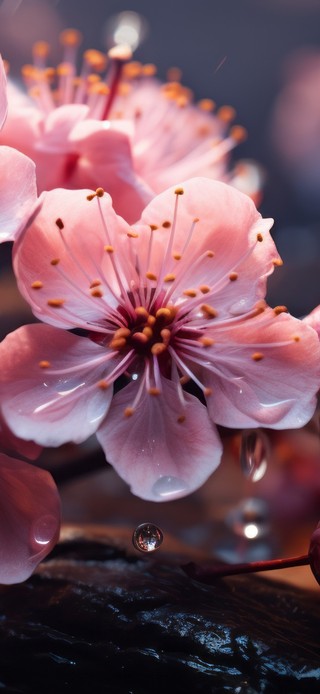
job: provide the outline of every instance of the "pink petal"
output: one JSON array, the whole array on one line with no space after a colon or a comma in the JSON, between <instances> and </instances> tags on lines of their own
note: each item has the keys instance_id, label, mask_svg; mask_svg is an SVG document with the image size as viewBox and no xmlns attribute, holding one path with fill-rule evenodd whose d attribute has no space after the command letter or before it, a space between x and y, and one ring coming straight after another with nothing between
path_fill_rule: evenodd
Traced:
<instances>
[{"instance_id":1,"label":"pink petal","mask_svg":"<svg viewBox=\"0 0 320 694\"><path fill-rule=\"evenodd\" d=\"M89 107L83 104L67 104L54 109L46 118L43 125L43 133L37 142L37 149L47 152L61 153L65 154L69 151L74 151L74 147L70 139L70 135L76 124L82 121L88 116ZM61 180L60 185L63 185Z\"/></svg>"},{"instance_id":2,"label":"pink petal","mask_svg":"<svg viewBox=\"0 0 320 694\"><path fill-rule=\"evenodd\" d=\"M12 240L16 239L25 224L28 220L34 208L37 198L35 167L34 163L27 157L19 152L9 147L3 146L0 151L0 242Z\"/></svg>"},{"instance_id":3,"label":"pink petal","mask_svg":"<svg viewBox=\"0 0 320 694\"><path fill-rule=\"evenodd\" d=\"M140 222L157 228L153 233L152 251L148 269L158 277L163 271L163 261L164 253L173 234L172 249L166 260L165 274L183 275L182 283L173 283L172 296L174 300L181 296L184 290L205 285L212 287L213 295L208 298L217 308L225 313L229 311L244 312L258 299L265 296L267 276L274 270L274 262L280 262L276 248L269 232L273 219L263 219L248 196L223 183L202 178L196 178L175 186L156 197L143 212ZM147 258L148 246L146 237L148 232L139 242L139 254L142 263ZM194 224L194 229L187 247L184 252L185 243ZM174 212L175 200L178 205L176 222L174 225ZM230 281L230 274L237 272L237 282ZM174 253L182 254L182 259L176 260L172 257ZM175 195L175 190L184 190L182 195ZM242 301L246 304L243 310ZM201 262L196 262L202 256Z\"/></svg>"},{"instance_id":4,"label":"pink petal","mask_svg":"<svg viewBox=\"0 0 320 694\"><path fill-rule=\"evenodd\" d=\"M107 459L115 468L118 473L130 486L133 493L142 498L153 501L167 501L187 495L202 485L219 464L222 452L222 446L215 429L209 419L206 408L192 395L185 394L185 406L180 402L176 384L162 378L162 394L157 396L149 395L145 390L132 416L126 417L124 413L125 408L132 405L138 388L137 383L132 383L115 395L107 418L98 431L97 436L105 452ZM185 417L184 421L179 422L179 417Z\"/></svg>"},{"instance_id":5,"label":"pink petal","mask_svg":"<svg viewBox=\"0 0 320 694\"><path fill-rule=\"evenodd\" d=\"M7 426L0 414L0 449L5 452L12 455L17 453L31 460L35 460L40 454L42 447L31 441L27 441L20 439L13 434Z\"/></svg>"},{"instance_id":6,"label":"pink petal","mask_svg":"<svg viewBox=\"0 0 320 694\"><path fill-rule=\"evenodd\" d=\"M58 540L60 520L60 505L58 492L51 476L48 472L18 460L9 457L4 454L0 454L0 477L1 493L0 516L0 583L7 584L17 583L27 579L41 560L50 552Z\"/></svg>"},{"instance_id":7,"label":"pink petal","mask_svg":"<svg viewBox=\"0 0 320 694\"><path fill-rule=\"evenodd\" d=\"M117 129L110 123L96 123L93 129L93 121L88 121L77 126L70 137L80 158L72 176L68 182L68 187L73 188L90 187L95 188L101 186L111 195L115 211L130 223L136 222L139 218L144 207L151 199L153 194L150 188L138 178L135 172L129 140L126 134Z\"/></svg>"},{"instance_id":8,"label":"pink petal","mask_svg":"<svg viewBox=\"0 0 320 694\"><path fill-rule=\"evenodd\" d=\"M309 314L303 319L303 322L312 327L317 333L320 339L320 305L317 307Z\"/></svg>"},{"instance_id":9,"label":"pink petal","mask_svg":"<svg viewBox=\"0 0 320 694\"><path fill-rule=\"evenodd\" d=\"M97 386L105 375L110 363L106 361L107 349L96 344L87 338L83 338L45 325L34 324L20 328L6 337L0 347L1 370L0 379L1 401L3 415L8 425L15 435L23 439L35 441L44 446L57 446L69 441L82 442L94 433L108 410L112 394L112 388L105 390Z\"/></svg>"},{"instance_id":10,"label":"pink petal","mask_svg":"<svg viewBox=\"0 0 320 694\"><path fill-rule=\"evenodd\" d=\"M108 305L118 307L118 301L112 293L118 286L111 255L104 249L110 243L99 212L100 205L109 234L116 242L118 254L120 245L127 242L127 233L131 229L113 210L109 196L105 194L102 199L87 201L87 195L93 192L88 190L72 191L60 189L42 194L39 212L16 247L14 253L14 267L20 291L31 306L36 316L49 323L61 327L80 327L87 328L92 321L96 330L96 324L105 320ZM97 280L102 284L92 289L91 284ZM123 267L129 266L129 259L125 256ZM51 303L57 299L62 302L57 306Z\"/></svg>"},{"instance_id":11,"label":"pink petal","mask_svg":"<svg viewBox=\"0 0 320 694\"><path fill-rule=\"evenodd\" d=\"M303 323L287 314L276 315L272 309L266 309L262 314L248 320L240 320L228 325L214 326L209 332L215 341L213 346L205 356L213 365L215 374L204 368L202 374L203 382L213 390L212 395L208 399L208 409L213 420L219 424L230 427L244 427L260 425L275 428L298 428L307 423L312 415L316 406L316 394L320 384L320 345L316 333Z\"/></svg>"},{"instance_id":12,"label":"pink petal","mask_svg":"<svg viewBox=\"0 0 320 694\"><path fill-rule=\"evenodd\" d=\"M7 113L7 109L8 103L7 105L6 82L6 77L2 59L0 55L0 131L3 126L6 119Z\"/></svg>"}]
</instances>

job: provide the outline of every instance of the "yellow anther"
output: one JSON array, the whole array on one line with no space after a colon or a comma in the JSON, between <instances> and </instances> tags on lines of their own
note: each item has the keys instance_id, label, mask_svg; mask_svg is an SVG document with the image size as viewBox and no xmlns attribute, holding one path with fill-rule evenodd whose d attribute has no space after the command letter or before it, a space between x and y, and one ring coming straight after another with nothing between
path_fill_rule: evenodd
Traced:
<instances>
[{"instance_id":1,"label":"yellow anther","mask_svg":"<svg viewBox=\"0 0 320 694\"><path fill-rule=\"evenodd\" d=\"M134 413L134 408L130 407L126 407L128 408L125 408L124 412L124 416L127 417L131 417Z\"/></svg>"},{"instance_id":2,"label":"yellow anther","mask_svg":"<svg viewBox=\"0 0 320 694\"><path fill-rule=\"evenodd\" d=\"M157 276L153 273L149 271L146 274L146 278L150 280L157 281Z\"/></svg>"},{"instance_id":3,"label":"yellow anther","mask_svg":"<svg viewBox=\"0 0 320 694\"><path fill-rule=\"evenodd\" d=\"M207 285L201 285L199 288L202 294L206 294L210 292L210 287Z\"/></svg>"},{"instance_id":4,"label":"yellow anther","mask_svg":"<svg viewBox=\"0 0 320 694\"><path fill-rule=\"evenodd\" d=\"M149 315L147 319L147 323L149 326L153 326L155 324L156 320L155 316L151 315Z\"/></svg>"},{"instance_id":5,"label":"yellow anther","mask_svg":"<svg viewBox=\"0 0 320 694\"><path fill-rule=\"evenodd\" d=\"M150 224L149 227L150 225L150 230L153 231L157 230L158 228L158 226L154 224Z\"/></svg>"},{"instance_id":6,"label":"yellow anther","mask_svg":"<svg viewBox=\"0 0 320 694\"><path fill-rule=\"evenodd\" d=\"M101 298L103 297L103 293L100 289L96 288L95 288L91 290L91 296L95 298Z\"/></svg>"},{"instance_id":7,"label":"yellow anther","mask_svg":"<svg viewBox=\"0 0 320 694\"><path fill-rule=\"evenodd\" d=\"M124 337L120 337L118 338L113 338L109 345L111 349L119 350L123 348L126 344L126 340Z\"/></svg>"},{"instance_id":8,"label":"yellow anther","mask_svg":"<svg viewBox=\"0 0 320 694\"><path fill-rule=\"evenodd\" d=\"M197 291L193 289L188 289L183 291L183 295L184 295L191 298L195 298L197 295Z\"/></svg>"},{"instance_id":9,"label":"yellow anther","mask_svg":"<svg viewBox=\"0 0 320 694\"><path fill-rule=\"evenodd\" d=\"M248 135L247 131L243 126L239 125L234 125L230 130L230 136L234 141L238 143L242 142L246 140Z\"/></svg>"},{"instance_id":10,"label":"yellow anther","mask_svg":"<svg viewBox=\"0 0 320 694\"><path fill-rule=\"evenodd\" d=\"M51 367L51 363L47 360L43 360L39 361L39 367L43 369L46 369Z\"/></svg>"},{"instance_id":11,"label":"yellow anther","mask_svg":"<svg viewBox=\"0 0 320 694\"><path fill-rule=\"evenodd\" d=\"M171 331L167 328L163 328L160 332L160 334L165 344L168 344L170 340L171 335Z\"/></svg>"},{"instance_id":12,"label":"yellow anther","mask_svg":"<svg viewBox=\"0 0 320 694\"><path fill-rule=\"evenodd\" d=\"M238 278L238 273L234 272L231 272L229 276L229 279L232 281L236 281Z\"/></svg>"},{"instance_id":13,"label":"yellow anther","mask_svg":"<svg viewBox=\"0 0 320 694\"><path fill-rule=\"evenodd\" d=\"M273 312L274 310L275 315L278 315L282 313L287 313L288 311L287 307L283 305L279 305L279 306L274 307Z\"/></svg>"},{"instance_id":14,"label":"yellow anther","mask_svg":"<svg viewBox=\"0 0 320 694\"><path fill-rule=\"evenodd\" d=\"M136 61L132 61L123 66L123 71L122 73L124 78L133 79L137 77L141 74L142 70L142 66L140 62Z\"/></svg>"},{"instance_id":15,"label":"yellow anther","mask_svg":"<svg viewBox=\"0 0 320 694\"><path fill-rule=\"evenodd\" d=\"M184 194L184 190L181 186L181 188L176 188L174 192L177 195L182 195Z\"/></svg>"},{"instance_id":16,"label":"yellow anther","mask_svg":"<svg viewBox=\"0 0 320 694\"><path fill-rule=\"evenodd\" d=\"M57 66L57 74L60 76L68 76L73 74L73 66L69 63L65 62L60 64Z\"/></svg>"},{"instance_id":17,"label":"yellow anther","mask_svg":"<svg viewBox=\"0 0 320 694\"><path fill-rule=\"evenodd\" d=\"M298 342L299 342L301 338L300 337L299 335L296 335L292 336L293 341Z\"/></svg>"},{"instance_id":18,"label":"yellow anther","mask_svg":"<svg viewBox=\"0 0 320 694\"><path fill-rule=\"evenodd\" d=\"M56 226L61 230L64 228L64 224L61 218L57 218L55 222Z\"/></svg>"},{"instance_id":19,"label":"yellow anther","mask_svg":"<svg viewBox=\"0 0 320 694\"><path fill-rule=\"evenodd\" d=\"M175 253L174 252L173 257L176 260L180 260L182 256L181 255L180 253Z\"/></svg>"},{"instance_id":20,"label":"yellow anther","mask_svg":"<svg viewBox=\"0 0 320 694\"><path fill-rule=\"evenodd\" d=\"M134 309L137 316L144 319L144 320L148 320L149 316L149 314L146 308L142 306L139 306Z\"/></svg>"},{"instance_id":21,"label":"yellow anther","mask_svg":"<svg viewBox=\"0 0 320 694\"><path fill-rule=\"evenodd\" d=\"M263 235L259 232L256 237L258 242L262 242L263 240Z\"/></svg>"},{"instance_id":22,"label":"yellow anther","mask_svg":"<svg viewBox=\"0 0 320 694\"><path fill-rule=\"evenodd\" d=\"M117 329L114 334L114 338L119 338L128 337L131 333L131 332L129 328L122 327L118 329Z\"/></svg>"},{"instance_id":23,"label":"yellow anther","mask_svg":"<svg viewBox=\"0 0 320 694\"><path fill-rule=\"evenodd\" d=\"M92 73L88 75L87 80L87 81L90 86L93 85L102 84L101 79L96 73ZM74 84L75 86L79 86L84 84L84 80L80 78L75 78L74 80Z\"/></svg>"},{"instance_id":24,"label":"yellow anther","mask_svg":"<svg viewBox=\"0 0 320 694\"><path fill-rule=\"evenodd\" d=\"M38 290L42 288L43 287L43 283L39 280L35 280L31 285L31 288Z\"/></svg>"},{"instance_id":25,"label":"yellow anther","mask_svg":"<svg viewBox=\"0 0 320 694\"><path fill-rule=\"evenodd\" d=\"M261 361L264 357L264 355L260 352L256 352L251 355L252 360L257 361L255 362Z\"/></svg>"},{"instance_id":26,"label":"yellow anther","mask_svg":"<svg viewBox=\"0 0 320 694\"><path fill-rule=\"evenodd\" d=\"M156 318L163 318L170 319L171 317L171 313L170 309L163 307L161 308L159 308L156 313Z\"/></svg>"},{"instance_id":27,"label":"yellow anther","mask_svg":"<svg viewBox=\"0 0 320 694\"><path fill-rule=\"evenodd\" d=\"M190 381L190 377L185 375L183 376L178 380L180 380L180 384L183 385L184 385Z\"/></svg>"},{"instance_id":28,"label":"yellow anther","mask_svg":"<svg viewBox=\"0 0 320 694\"><path fill-rule=\"evenodd\" d=\"M211 396L213 391L212 392L212 388L211 388L208 387L204 388L203 392L205 396L205 397L209 397Z\"/></svg>"},{"instance_id":29,"label":"yellow anther","mask_svg":"<svg viewBox=\"0 0 320 694\"><path fill-rule=\"evenodd\" d=\"M202 110L207 112L211 112L214 110L216 103L211 99L206 98L201 100L198 103L198 107Z\"/></svg>"},{"instance_id":30,"label":"yellow anther","mask_svg":"<svg viewBox=\"0 0 320 694\"><path fill-rule=\"evenodd\" d=\"M214 345L214 340L211 338L204 336L202 336L198 341L205 347L209 347L213 345Z\"/></svg>"},{"instance_id":31,"label":"yellow anther","mask_svg":"<svg viewBox=\"0 0 320 694\"><path fill-rule=\"evenodd\" d=\"M104 245L104 250L108 253L110 254L114 252L114 247L111 245L106 245L105 247Z\"/></svg>"},{"instance_id":32,"label":"yellow anther","mask_svg":"<svg viewBox=\"0 0 320 694\"><path fill-rule=\"evenodd\" d=\"M94 199L95 195L94 193L87 195L86 198L88 201L92 201Z\"/></svg>"},{"instance_id":33,"label":"yellow anther","mask_svg":"<svg viewBox=\"0 0 320 694\"><path fill-rule=\"evenodd\" d=\"M71 28L63 30L59 36L60 42L61 44L65 46L77 46L81 43L82 39L82 35L78 30Z\"/></svg>"},{"instance_id":34,"label":"yellow anther","mask_svg":"<svg viewBox=\"0 0 320 694\"><path fill-rule=\"evenodd\" d=\"M206 253L206 257L211 258L213 258L215 254L214 253L213 251L209 250Z\"/></svg>"},{"instance_id":35,"label":"yellow anther","mask_svg":"<svg viewBox=\"0 0 320 694\"><path fill-rule=\"evenodd\" d=\"M151 352L154 356L158 356L168 349L166 344L162 342L163 343L154 343L151 348Z\"/></svg>"},{"instance_id":36,"label":"yellow anther","mask_svg":"<svg viewBox=\"0 0 320 694\"><path fill-rule=\"evenodd\" d=\"M130 238L138 238L139 236L139 234L135 232L129 231L131 232L127 232L127 236Z\"/></svg>"},{"instance_id":37,"label":"yellow anther","mask_svg":"<svg viewBox=\"0 0 320 694\"><path fill-rule=\"evenodd\" d=\"M28 64L25 64L21 69L21 73L24 78L28 80L29 79L38 79L40 76L40 71L32 65Z\"/></svg>"},{"instance_id":38,"label":"yellow anther","mask_svg":"<svg viewBox=\"0 0 320 694\"><path fill-rule=\"evenodd\" d=\"M235 109L232 106L226 105L220 108L217 113L219 119L226 123L228 123L232 121L235 117L236 113Z\"/></svg>"},{"instance_id":39,"label":"yellow anther","mask_svg":"<svg viewBox=\"0 0 320 694\"><path fill-rule=\"evenodd\" d=\"M181 424L185 422L186 418L186 416L185 415L181 415L177 417L177 423Z\"/></svg>"},{"instance_id":40,"label":"yellow anther","mask_svg":"<svg viewBox=\"0 0 320 694\"><path fill-rule=\"evenodd\" d=\"M102 379L97 384L98 387L102 390L106 390L108 389L110 384L107 381Z\"/></svg>"},{"instance_id":41,"label":"yellow anther","mask_svg":"<svg viewBox=\"0 0 320 694\"><path fill-rule=\"evenodd\" d=\"M167 220L162 223L162 227L167 229L171 227L171 222L168 220Z\"/></svg>"},{"instance_id":42,"label":"yellow anther","mask_svg":"<svg viewBox=\"0 0 320 694\"><path fill-rule=\"evenodd\" d=\"M102 187L98 187L95 192L97 197L103 197L103 196L105 193L104 189Z\"/></svg>"},{"instance_id":43,"label":"yellow anther","mask_svg":"<svg viewBox=\"0 0 320 694\"><path fill-rule=\"evenodd\" d=\"M161 391L157 388L155 387L151 387L150 389L149 387L148 393L153 396L157 396L160 395Z\"/></svg>"},{"instance_id":44,"label":"yellow anther","mask_svg":"<svg viewBox=\"0 0 320 694\"><path fill-rule=\"evenodd\" d=\"M168 82L173 82L177 83L180 82L182 75L182 70L178 67L172 67L168 69L167 74L167 78Z\"/></svg>"},{"instance_id":45,"label":"yellow anther","mask_svg":"<svg viewBox=\"0 0 320 694\"><path fill-rule=\"evenodd\" d=\"M217 317L218 313L217 312L214 308L207 304L203 304L201 307L201 310L207 318L212 319L216 317Z\"/></svg>"},{"instance_id":46,"label":"yellow anther","mask_svg":"<svg viewBox=\"0 0 320 694\"><path fill-rule=\"evenodd\" d=\"M173 282L175 281L176 277L173 273L168 273L164 278L164 282L168 283Z\"/></svg>"},{"instance_id":47,"label":"yellow anther","mask_svg":"<svg viewBox=\"0 0 320 694\"><path fill-rule=\"evenodd\" d=\"M46 58L48 55L50 47L48 43L45 41L38 41L33 44L32 51L34 57L37 57Z\"/></svg>"},{"instance_id":48,"label":"yellow anther","mask_svg":"<svg viewBox=\"0 0 320 694\"><path fill-rule=\"evenodd\" d=\"M157 73L157 69L155 65L151 63L150 63L142 66L142 75L147 77L151 77L155 75Z\"/></svg>"},{"instance_id":49,"label":"yellow anther","mask_svg":"<svg viewBox=\"0 0 320 694\"><path fill-rule=\"evenodd\" d=\"M132 339L139 342L143 344L145 344L148 340L149 339L146 334L145 335L142 331L138 331L132 334Z\"/></svg>"},{"instance_id":50,"label":"yellow anther","mask_svg":"<svg viewBox=\"0 0 320 694\"><path fill-rule=\"evenodd\" d=\"M109 88L106 84L99 80L95 83L90 82L89 93L92 94L107 95L111 92Z\"/></svg>"},{"instance_id":51,"label":"yellow anther","mask_svg":"<svg viewBox=\"0 0 320 694\"><path fill-rule=\"evenodd\" d=\"M60 259L59 258L55 258L51 260L50 263L53 266L58 265L60 263Z\"/></svg>"},{"instance_id":52,"label":"yellow anther","mask_svg":"<svg viewBox=\"0 0 320 694\"><path fill-rule=\"evenodd\" d=\"M92 288L100 286L102 284L101 280L97 279L96 279L91 282L90 286L91 290Z\"/></svg>"},{"instance_id":53,"label":"yellow anther","mask_svg":"<svg viewBox=\"0 0 320 694\"><path fill-rule=\"evenodd\" d=\"M145 336L149 339L152 338L153 334L153 331L151 327L149 326L145 326L142 331Z\"/></svg>"},{"instance_id":54,"label":"yellow anther","mask_svg":"<svg viewBox=\"0 0 320 694\"><path fill-rule=\"evenodd\" d=\"M86 62L93 68L99 72L104 71L106 67L107 59L105 55L101 52L97 50L93 49L89 49L84 52L83 56Z\"/></svg>"},{"instance_id":55,"label":"yellow anther","mask_svg":"<svg viewBox=\"0 0 320 694\"><path fill-rule=\"evenodd\" d=\"M272 260L274 267L279 267L283 265L283 260L280 258L276 258Z\"/></svg>"},{"instance_id":56,"label":"yellow anther","mask_svg":"<svg viewBox=\"0 0 320 694\"><path fill-rule=\"evenodd\" d=\"M50 299L47 301L47 305L54 308L60 308L64 305L65 301L64 299L56 298L52 298L54 299Z\"/></svg>"}]
</instances>

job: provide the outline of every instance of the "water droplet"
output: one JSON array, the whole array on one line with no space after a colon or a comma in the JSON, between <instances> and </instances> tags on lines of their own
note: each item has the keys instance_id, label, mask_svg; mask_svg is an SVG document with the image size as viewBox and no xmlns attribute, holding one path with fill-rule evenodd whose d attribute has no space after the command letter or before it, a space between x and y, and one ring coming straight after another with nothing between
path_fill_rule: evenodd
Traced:
<instances>
[{"instance_id":1,"label":"water droplet","mask_svg":"<svg viewBox=\"0 0 320 694\"><path fill-rule=\"evenodd\" d=\"M264 500L256 498L250 498L243 501L230 511L226 519L226 523L233 531L238 536L250 540L254 540L262 537L268 534L270 526L269 523L269 509L268 505Z\"/></svg>"},{"instance_id":2,"label":"water droplet","mask_svg":"<svg viewBox=\"0 0 320 694\"><path fill-rule=\"evenodd\" d=\"M152 489L153 494L157 497L169 499L178 497L184 495L188 488L187 484L182 480L173 476L161 476L153 486Z\"/></svg>"},{"instance_id":3,"label":"water droplet","mask_svg":"<svg viewBox=\"0 0 320 694\"><path fill-rule=\"evenodd\" d=\"M32 529L33 541L37 544L42 546L46 545L51 541L55 534L57 530L57 520L55 516L47 514L41 517L35 522Z\"/></svg>"},{"instance_id":4,"label":"water droplet","mask_svg":"<svg viewBox=\"0 0 320 694\"><path fill-rule=\"evenodd\" d=\"M243 432L240 453L240 465L245 477L253 482L257 482L262 479L266 472L269 453L269 444L267 436L264 433L257 429L258 430L248 430Z\"/></svg>"},{"instance_id":5,"label":"water droplet","mask_svg":"<svg viewBox=\"0 0 320 694\"><path fill-rule=\"evenodd\" d=\"M163 541L163 534L160 528L155 525L151 523L145 523L138 525L133 534L132 539L133 544L136 549L142 552L152 552L158 549L161 545Z\"/></svg>"}]
</instances>

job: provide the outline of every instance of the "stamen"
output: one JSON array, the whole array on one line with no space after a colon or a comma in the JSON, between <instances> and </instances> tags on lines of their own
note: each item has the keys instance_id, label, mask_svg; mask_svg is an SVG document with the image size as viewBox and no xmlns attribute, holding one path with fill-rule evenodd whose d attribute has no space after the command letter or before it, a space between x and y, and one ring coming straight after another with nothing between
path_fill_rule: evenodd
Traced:
<instances>
[{"instance_id":1,"label":"stamen","mask_svg":"<svg viewBox=\"0 0 320 694\"><path fill-rule=\"evenodd\" d=\"M256 352L251 355L252 360L257 361L255 362L261 361L264 357L264 355L260 352Z\"/></svg>"},{"instance_id":2,"label":"stamen","mask_svg":"<svg viewBox=\"0 0 320 694\"><path fill-rule=\"evenodd\" d=\"M64 228L64 224L62 220L60 219L62 218L58 218L55 222L55 223L60 230L62 230Z\"/></svg>"},{"instance_id":3,"label":"stamen","mask_svg":"<svg viewBox=\"0 0 320 694\"><path fill-rule=\"evenodd\" d=\"M247 138L247 131L243 126L239 125L234 125L230 130L229 136L237 143L239 143L244 142Z\"/></svg>"},{"instance_id":4,"label":"stamen","mask_svg":"<svg viewBox=\"0 0 320 694\"><path fill-rule=\"evenodd\" d=\"M207 304L203 304L201 307L201 311L202 311L206 318L211 319L216 318L218 314L218 313L214 308Z\"/></svg>"},{"instance_id":5,"label":"stamen","mask_svg":"<svg viewBox=\"0 0 320 694\"><path fill-rule=\"evenodd\" d=\"M258 242L262 242L263 241L263 237L261 233L259 232L256 237Z\"/></svg>"},{"instance_id":6,"label":"stamen","mask_svg":"<svg viewBox=\"0 0 320 694\"><path fill-rule=\"evenodd\" d=\"M53 298L54 299L50 299L47 301L47 305L54 308L60 308L64 305L65 301L65 299Z\"/></svg>"},{"instance_id":7,"label":"stamen","mask_svg":"<svg viewBox=\"0 0 320 694\"><path fill-rule=\"evenodd\" d=\"M154 356L158 356L167 350L167 345L164 343L154 343L151 348L151 352Z\"/></svg>"},{"instance_id":8,"label":"stamen","mask_svg":"<svg viewBox=\"0 0 320 694\"><path fill-rule=\"evenodd\" d=\"M214 109L216 104L215 103L212 99L205 98L205 99L200 100L197 105L202 110L206 112L212 112Z\"/></svg>"},{"instance_id":9,"label":"stamen","mask_svg":"<svg viewBox=\"0 0 320 694\"><path fill-rule=\"evenodd\" d=\"M236 113L235 109L231 106L227 105L220 107L217 112L217 116L218 116L220 120L227 124L234 120Z\"/></svg>"},{"instance_id":10,"label":"stamen","mask_svg":"<svg viewBox=\"0 0 320 694\"><path fill-rule=\"evenodd\" d=\"M142 306L139 306L134 308L134 310L137 316L145 320L147 320L152 317L150 316L146 308Z\"/></svg>"},{"instance_id":11,"label":"stamen","mask_svg":"<svg viewBox=\"0 0 320 694\"><path fill-rule=\"evenodd\" d=\"M180 415L179 417L178 415L177 422L177 423L181 424L185 422L186 418L186 416L184 415Z\"/></svg>"},{"instance_id":12,"label":"stamen","mask_svg":"<svg viewBox=\"0 0 320 694\"><path fill-rule=\"evenodd\" d=\"M107 120L112 105L118 89L122 74L124 62L125 63L132 58L132 52L129 46L123 45L116 45L107 53L111 61L111 74L108 85L110 89L110 91L106 99L104 110L101 116L101 120Z\"/></svg>"},{"instance_id":13,"label":"stamen","mask_svg":"<svg viewBox=\"0 0 320 694\"><path fill-rule=\"evenodd\" d=\"M274 310L275 315L280 315L282 313L287 313L288 311L287 307L283 305L279 305L279 306L274 307L273 312Z\"/></svg>"},{"instance_id":14,"label":"stamen","mask_svg":"<svg viewBox=\"0 0 320 694\"><path fill-rule=\"evenodd\" d=\"M38 281L34 281L31 285L31 288L38 290L42 288L43 287L43 283L39 280L36 280Z\"/></svg>"},{"instance_id":15,"label":"stamen","mask_svg":"<svg viewBox=\"0 0 320 694\"><path fill-rule=\"evenodd\" d=\"M229 276L230 281L236 281L238 278L238 273L234 272L231 272Z\"/></svg>"},{"instance_id":16,"label":"stamen","mask_svg":"<svg viewBox=\"0 0 320 694\"><path fill-rule=\"evenodd\" d=\"M49 368L51 365L52 364L48 361L46 360L41 360L39 363L39 367L43 369Z\"/></svg>"},{"instance_id":17,"label":"stamen","mask_svg":"<svg viewBox=\"0 0 320 694\"><path fill-rule=\"evenodd\" d=\"M157 281L157 276L153 273L149 271L146 274L146 278L153 281Z\"/></svg>"},{"instance_id":18,"label":"stamen","mask_svg":"<svg viewBox=\"0 0 320 694\"><path fill-rule=\"evenodd\" d=\"M55 258L51 260L50 263L53 266L55 266L59 264L60 262L60 258Z\"/></svg>"}]
</instances>

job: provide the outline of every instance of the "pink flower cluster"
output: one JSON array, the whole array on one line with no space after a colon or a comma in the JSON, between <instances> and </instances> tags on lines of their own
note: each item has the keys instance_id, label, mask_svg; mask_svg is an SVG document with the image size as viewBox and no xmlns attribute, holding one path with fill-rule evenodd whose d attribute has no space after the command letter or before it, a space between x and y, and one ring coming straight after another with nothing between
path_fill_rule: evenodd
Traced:
<instances>
[{"instance_id":1,"label":"pink flower cluster","mask_svg":"<svg viewBox=\"0 0 320 694\"><path fill-rule=\"evenodd\" d=\"M35 105L27 101L12 87L9 91L9 116L2 134L0 240L14 240L13 262L18 288L40 322L22 327L7 336L0 345L0 417L2 450L35 457L40 448L85 440L95 432L108 460L137 496L153 501L166 501L189 494L203 484L221 462L222 445L216 425L235 428L262 426L278 429L302 427L314 413L320 380L319 309L305 322L291 317L282 305L271 309L265 302L267 276L282 263L269 232L274 220L262 218L250 197L227 184L226 153L240 136L240 130L221 136L226 116L214 117L209 102L198 108L191 104L189 92L175 81L162 89L152 76L153 69L130 64L125 70L125 50L112 51L106 81L92 71L104 70L105 58L93 50L85 54L81 76L75 76L76 32L64 34L65 60L54 75L46 66L47 46L39 43L35 51L35 64L24 71ZM8 583L25 579L57 540L59 524L59 499L50 473L1 453L0 462L3 504L1 529L0 581ZM0 66L0 118L3 126L7 110L5 76ZM58 78L58 96L50 88L50 80Z\"/></svg>"}]
</instances>

